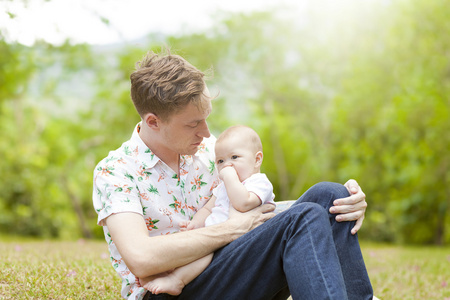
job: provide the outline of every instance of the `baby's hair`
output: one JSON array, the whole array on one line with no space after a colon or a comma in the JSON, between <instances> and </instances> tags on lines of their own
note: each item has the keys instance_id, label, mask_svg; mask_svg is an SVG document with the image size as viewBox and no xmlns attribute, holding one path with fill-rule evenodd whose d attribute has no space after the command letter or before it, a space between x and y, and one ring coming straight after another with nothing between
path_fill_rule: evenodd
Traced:
<instances>
[{"instance_id":1,"label":"baby's hair","mask_svg":"<svg viewBox=\"0 0 450 300\"><path fill-rule=\"evenodd\" d=\"M261 140L257 132L251 128L247 126L243 125L236 125L228 128L219 135L216 142L218 143L226 139L231 137L235 137L237 133L245 133L246 137L246 140L242 142L249 142L254 147L255 153L263 150Z\"/></svg>"}]
</instances>

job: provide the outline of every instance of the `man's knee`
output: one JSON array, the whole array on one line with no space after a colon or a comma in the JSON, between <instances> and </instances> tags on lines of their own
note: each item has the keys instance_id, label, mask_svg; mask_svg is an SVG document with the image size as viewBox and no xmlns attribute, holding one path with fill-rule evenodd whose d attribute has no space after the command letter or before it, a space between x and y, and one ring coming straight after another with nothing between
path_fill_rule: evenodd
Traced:
<instances>
[{"instance_id":1,"label":"man's knee","mask_svg":"<svg viewBox=\"0 0 450 300\"><path fill-rule=\"evenodd\" d=\"M307 190L296 202L293 206L294 206L300 203L311 202L317 203L319 204L328 211L331 206L333 206L333 201L336 199L348 197L349 193L346 188L342 185L337 183L331 182L321 182L316 184Z\"/></svg>"},{"instance_id":2,"label":"man's knee","mask_svg":"<svg viewBox=\"0 0 450 300\"><path fill-rule=\"evenodd\" d=\"M306 202L298 204L292 207L288 211L290 214L295 216L295 218L303 217L306 215L311 217L307 219L309 219L318 220L322 218L328 219L327 218L328 214L324 207L317 203L311 202Z\"/></svg>"},{"instance_id":3,"label":"man's knee","mask_svg":"<svg viewBox=\"0 0 450 300\"><path fill-rule=\"evenodd\" d=\"M331 231L331 228L328 213L321 205L316 203L310 202L306 202L298 204L292 207L288 210L289 218L288 217L289 226L286 227L289 234L293 234L296 232L302 232L306 230L307 232L324 233Z\"/></svg>"},{"instance_id":4,"label":"man's knee","mask_svg":"<svg viewBox=\"0 0 450 300\"><path fill-rule=\"evenodd\" d=\"M347 189L344 185L338 183L332 182L321 182L316 184L312 187L316 192L316 193L329 195L330 193L333 197L332 198L336 199L341 198L348 197L349 193Z\"/></svg>"},{"instance_id":5,"label":"man's knee","mask_svg":"<svg viewBox=\"0 0 450 300\"><path fill-rule=\"evenodd\" d=\"M345 186L341 184L333 182L320 182L311 187L311 188L307 191L315 195L316 198L321 199L328 199L332 201L336 199L348 197L349 193Z\"/></svg>"}]
</instances>

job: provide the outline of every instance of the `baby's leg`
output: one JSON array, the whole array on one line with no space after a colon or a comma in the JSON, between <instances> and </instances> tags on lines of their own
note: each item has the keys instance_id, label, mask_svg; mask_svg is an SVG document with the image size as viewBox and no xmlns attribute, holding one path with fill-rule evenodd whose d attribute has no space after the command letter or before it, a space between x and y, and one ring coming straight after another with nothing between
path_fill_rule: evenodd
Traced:
<instances>
[{"instance_id":1,"label":"baby's leg","mask_svg":"<svg viewBox=\"0 0 450 300\"><path fill-rule=\"evenodd\" d=\"M153 294L167 293L173 295L179 295L184 287L184 283L177 277L174 274L174 272L164 272L151 277L150 280L143 287L148 290Z\"/></svg>"},{"instance_id":2,"label":"baby's leg","mask_svg":"<svg viewBox=\"0 0 450 300\"><path fill-rule=\"evenodd\" d=\"M172 272L167 272L156 275L148 282L143 286L153 294L157 294L164 293L172 295L179 295L184 287L199 275L203 272L210 263L212 259L213 255L212 253L191 263L176 269Z\"/></svg>"}]
</instances>

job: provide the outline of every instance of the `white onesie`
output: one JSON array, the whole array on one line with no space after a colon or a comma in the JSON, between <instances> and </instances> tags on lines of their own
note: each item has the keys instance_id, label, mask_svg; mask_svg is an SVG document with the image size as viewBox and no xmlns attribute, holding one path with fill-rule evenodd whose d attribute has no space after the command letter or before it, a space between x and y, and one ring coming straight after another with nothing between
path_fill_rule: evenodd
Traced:
<instances>
[{"instance_id":1,"label":"white onesie","mask_svg":"<svg viewBox=\"0 0 450 300\"><path fill-rule=\"evenodd\" d=\"M213 195L216 197L215 206L210 214L205 221L205 226L209 226L223 222L227 220L229 215L229 209L230 203L225 186L222 181L213 191ZM273 200L275 196L273 193L273 187L271 183L268 179L266 175L262 173L256 173L251 176L242 182L248 191L256 194L259 198L262 204L270 203L275 204Z\"/></svg>"}]
</instances>

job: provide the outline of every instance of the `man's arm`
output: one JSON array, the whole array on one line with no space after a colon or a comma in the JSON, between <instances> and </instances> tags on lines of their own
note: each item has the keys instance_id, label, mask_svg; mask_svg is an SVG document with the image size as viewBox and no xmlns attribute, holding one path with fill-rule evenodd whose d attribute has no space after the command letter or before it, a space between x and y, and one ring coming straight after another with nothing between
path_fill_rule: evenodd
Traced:
<instances>
[{"instance_id":1,"label":"man's arm","mask_svg":"<svg viewBox=\"0 0 450 300\"><path fill-rule=\"evenodd\" d=\"M150 237L143 217L135 213L120 213L109 216L105 221L112 239L128 267L133 274L141 278L167 271L194 261L224 246L273 217L273 205L262 205L251 211L237 215L233 214L226 222L211 226L169 235Z\"/></svg>"},{"instance_id":2,"label":"man's arm","mask_svg":"<svg viewBox=\"0 0 450 300\"><path fill-rule=\"evenodd\" d=\"M352 234L356 234L361 227L365 216L365 212L367 207L367 203L365 200L365 195L360 187L356 181L351 179L344 184L351 196L345 198L337 199L333 202L334 206L330 208L330 213L337 214L336 221L340 222L345 221L352 221L356 220L356 223L351 232Z\"/></svg>"}]
</instances>

